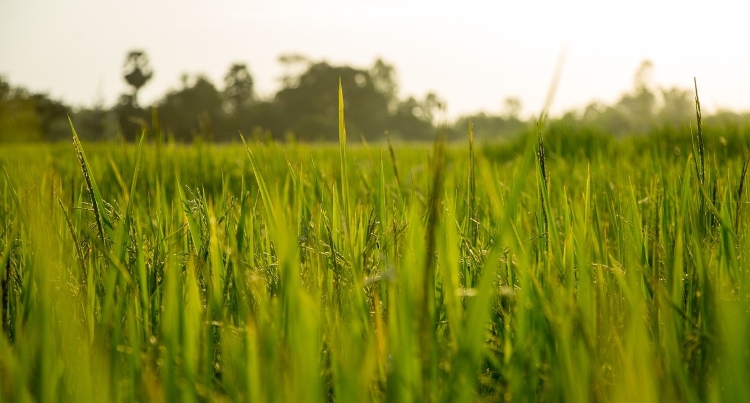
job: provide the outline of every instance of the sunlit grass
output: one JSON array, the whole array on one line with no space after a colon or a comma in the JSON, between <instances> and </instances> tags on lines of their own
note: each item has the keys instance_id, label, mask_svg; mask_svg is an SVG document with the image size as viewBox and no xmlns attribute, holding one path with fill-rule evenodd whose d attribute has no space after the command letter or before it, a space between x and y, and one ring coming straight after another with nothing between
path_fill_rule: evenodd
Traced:
<instances>
[{"instance_id":1,"label":"sunlit grass","mask_svg":"<svg viewBox=\"0 0 750 403\"><path fill-rule=\"evenodd\" d=\"M503 146L477 146L469 135L465 144L347 146L343 107L339 115L341 143L336 147L246 143L238 146L112 145L75 143L0 149L0 162L7 173L0 183L0 263L2 277L2 335L0 339L0 395L3 401L590 401L750 401L748 257L747 158L710 140L711 128L702 126L695 154L659 138L610 141L602 134L533 135ZM716 133L745 148L750 139L737 132Z\"/></svg>"}]
</instances>

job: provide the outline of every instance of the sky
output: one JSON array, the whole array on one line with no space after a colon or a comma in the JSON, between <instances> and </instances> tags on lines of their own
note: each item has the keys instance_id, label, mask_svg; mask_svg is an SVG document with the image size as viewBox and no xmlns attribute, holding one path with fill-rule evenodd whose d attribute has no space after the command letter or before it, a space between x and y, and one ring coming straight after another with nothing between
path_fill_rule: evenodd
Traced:
<instances>
[{"instance_id":1,"label":"sky","mask_svg":"<svg viewBox=\"0 0 750 403\"><path fill-rule=\"evenodd\" d=\"M367 68L379 57L396 66L400 95L421 98L428 92L434 92L447 102L447 119L475 112L500 113L507 97L521 98L524 115L538 114L543 105L561 52L566 54L551 112L555 114L583 107L591 101L613 102L633 85L634 72L645 58L654 62L654 85L689 87L697 76L703 109L710 112L724 107L740 111L750 110L750 26L747 22L750 6L740 1L550 1L330 0L132 0L126 1L91 0L0 0L0 74L13 83L77 106L90 106L99 101L110 107L129 88L122 78L122 66L128 50L146 50L155 74L138 97L143 105L159 100L168 90L179 88L182 73L206 75L221 89L223 76L233 62L246 62L254 79L256 91L261 97L271 97L280 87L284 71L277 57L294 52L315 60Z\"/></svg>"}]
</instances>

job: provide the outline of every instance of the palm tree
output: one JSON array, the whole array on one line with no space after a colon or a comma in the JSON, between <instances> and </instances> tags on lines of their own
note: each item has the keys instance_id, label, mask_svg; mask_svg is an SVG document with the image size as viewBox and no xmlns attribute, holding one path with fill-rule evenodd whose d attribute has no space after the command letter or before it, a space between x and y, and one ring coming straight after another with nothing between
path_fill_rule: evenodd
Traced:
<instances>
[{"instance_id":1,"label":"palm tree","mask_svg":"<svg viewBox=\"0 0 750 403\"><path fill-rule=\"evenodd\" d=\"M131 100L133 108L138 106L137 98L138 92L153 76L153 72L150 66L147 54L141 50L129 51L124 64L124 78L127 83L133 87L133 94Z\"/></svg>"}]
</instances>

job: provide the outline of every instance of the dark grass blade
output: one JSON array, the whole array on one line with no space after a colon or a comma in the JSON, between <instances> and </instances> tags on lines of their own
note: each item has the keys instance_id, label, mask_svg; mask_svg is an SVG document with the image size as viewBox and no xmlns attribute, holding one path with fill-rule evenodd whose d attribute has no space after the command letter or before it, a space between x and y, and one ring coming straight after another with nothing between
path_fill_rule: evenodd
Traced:
<instances>
[{"instance_id":1,"label":"dark grass blade","mask_svg":"<svg viewBox=\"0 0 750 403\"><path fill-rule=\"evenodd\" d=\"M701 109L700 104L697 87L697 81L694 77L695 101L695 106L697 122L697 131L696 135L697 145L697 150L695 162L696 162L696 169L698 173L698 178L701 184L704 184L705 180L705 150L703 133Z\"/></svg>"},{"instance_id":2,"label":"dark grass blade","mask_svg":"<svg viewBox=\"0 0 750 403\"><path fill-rule=\"evenodd\" d=\"M193 216L189 202L185 195L179 180L179 178L176 178L176 184L186 221L188 225L188 229L194 246L196 255L199 255L203 250L203 240L201 228Z\"/></svg>"},{"instance_id":3,"label":"dark grass blade","mask_svg":"<svg viewBox=\"0 0 750 403\"><path fill-rule=\"evenodd\" d=\"M477 240L478 226L476 208L476 191L475 168L474 141L473 122L469 122L468 132L469 146L468 176L467 197L468 209L467 213L468 221L468 238L473 248L476 245Z\"/></svg>"},{"instance_id":4,"label":"dark grass blade","mask_svg":"<svg viewBox=\"0 0 750 403\"><path fill-rule=\"evenodd\" d=\"M74 146L79 162L85 181L91 197L94 214L99 236L102 241L105 245L109 245L109 243L113 237L113 229L112 222L104 207L104 203L93 175L88 161L72 122L69 117L69 122L73 137Z\"/></svg>"},{"instance_id":5,"label":"dark grass blade","mask_svg":"<svg viewBox=\"0 0 750 403\"><path fill-rule=\"evenodd\" d=\"M81 271L84 286L86 283L87 273L87 269L84 256L85 256L82 248L75 231L74 226L66 209L62 201L57 193L54 193L62 212L70 233L73 241L75 245L77 262Z\"/></svg>"},{"instance_id":6,"label":"dark grass blade","mask_svg":"<svg viewBox=\"0 0 750 403\"><path fill-rule=\"evenodd\" d=\"M389 152L390 158L396 182L400 193L401 185L401 181L399 175L398 166L396 157L390 134L388 131L385 131L385 136L387 141Z\"/></svg>"},{"instance_id":7,"label":"dark grass blade","mask_svg":"<svg viewBox=\"0 0 750 403\"><path fill-rule=\"evenodd\" d=\"M429 363L433 362L435 336L434 331L433 318L430 311L435 295L435 276L436 264L435 257L437 230L440 217L443 182L444 157L445 139L444 135L440 135L436 142L430 194L428 219L426 233L427 238L422 283L421 299L419 303L420 315L420 337L422 357L422 401L432 401L432 390L433 367Z\"/></svg>"},{"instance_id":8,"label":"dark grass blade","mask_svg":"<svg viewBox=\"0 0 750 403\"><path fill-rule=\"evenodd\" d=\"M24 228L28 232L29 228L29 224L28 220L19 200L17 192L9 175L3 166L3 171L5 175L8 185L10 194L16 207L19 217L20 218Z\"/></svg>"},{"instance_id":9,"label":"dark grass blade","mask_svg":"<svg viewBox=\"0 0 750 403\"><path fill-rule=\"evenodd\" d=\"M736 196L735 223L735 233L740 234L740 220L742 207L743 191L747 176L748 168L750 165L750 155L748 155L744 161Z\"/></svg>"}]
</instances>

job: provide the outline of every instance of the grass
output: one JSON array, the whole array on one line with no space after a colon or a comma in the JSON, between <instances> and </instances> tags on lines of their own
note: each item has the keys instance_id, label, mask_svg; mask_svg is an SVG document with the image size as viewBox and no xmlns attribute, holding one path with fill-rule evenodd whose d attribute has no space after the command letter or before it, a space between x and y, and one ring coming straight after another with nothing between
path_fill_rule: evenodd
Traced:
<instances>
[{"instance_id":1,"label":"grass","mask_svg":"<svg viewBox=\"0 0 750 403\"><path fill-rule=\"evenodd\" d=\"M2 331L0 338L0 400L7 401L580 401L750 401L750 305L746 179L749 159L721 144L750 145L750 135L699 126L697 147L688 133L613 141L602 134L576 134L555 126L502 146L476 146L470 133L465 144L347 146L342 108L339 147L247 143L243 146L180 146L142 141L137 145L81 144L74 132L74 143L1 148L0 161L6 173L0 184L0 278L2 282Z\"/></svg>"}]
</instances>

